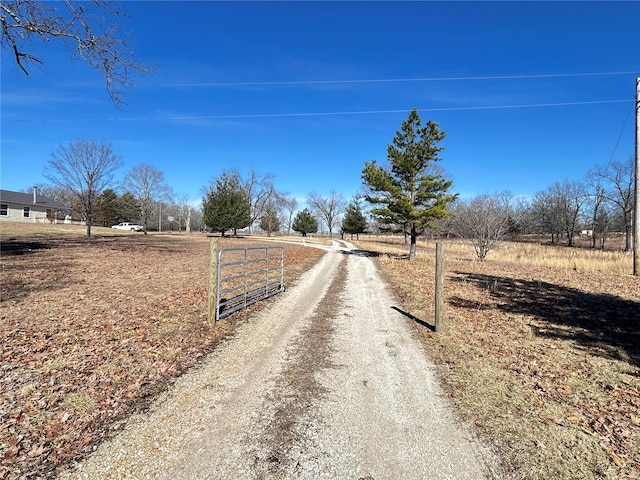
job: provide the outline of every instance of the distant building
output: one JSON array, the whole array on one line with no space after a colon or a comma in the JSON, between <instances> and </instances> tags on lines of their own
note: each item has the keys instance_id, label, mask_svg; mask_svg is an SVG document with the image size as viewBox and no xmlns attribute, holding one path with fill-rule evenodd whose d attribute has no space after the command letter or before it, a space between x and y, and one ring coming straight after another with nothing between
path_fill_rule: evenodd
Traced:
<instances>
[{"instance_id":1,"label":"distant building","mask_svg":"<svg viewBox=\"0 0 640 480\"><path fill-rule=\"evenodd\" d=\"M70 215L70 207L47 197L38 195L36 187L32 194L4 190L0 190L0 221L10 221L21 222L42 223L49 222L54 223L58 223L62 221Z\"/></svg>"}]
</instances>

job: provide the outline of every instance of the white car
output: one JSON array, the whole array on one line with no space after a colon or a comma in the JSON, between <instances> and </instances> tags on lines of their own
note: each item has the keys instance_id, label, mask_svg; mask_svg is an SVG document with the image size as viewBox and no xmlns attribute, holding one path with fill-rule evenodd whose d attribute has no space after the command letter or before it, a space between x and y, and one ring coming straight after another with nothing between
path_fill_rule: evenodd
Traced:
<instances>
[{"instance_id":1,"label":"white car","mask_svg":"<svg viewBox=\"0 0 640 480\"><path fill-rule=\"evenodd\" d=\"M126 222L115 225L111 227L111 228L115 229L133 231L142 231L144 230L143 226L127 222Z\"/></svg>"}]
</instances>

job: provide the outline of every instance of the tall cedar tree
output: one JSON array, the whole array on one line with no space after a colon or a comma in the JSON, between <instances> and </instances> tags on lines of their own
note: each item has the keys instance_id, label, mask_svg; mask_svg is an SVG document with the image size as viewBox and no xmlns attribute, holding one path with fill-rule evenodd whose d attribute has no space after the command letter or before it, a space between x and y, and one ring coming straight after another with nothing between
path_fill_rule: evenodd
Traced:
<instances>
[{"instance_id":1,"label":"tall cedar tree","mask_svg":"<svg viewBox=\"0 0 640 480\"><path fill-rule=\"evenodd\" d=\"M127 192L118 197L117 201L119 218L117 219L116 223L125 222L130 222L137 221L140 217L140 207L135 198L131 193Z\"/></svg>"},{"instance_id":2,"label":"tall cedar tree","mask_svg":"<svg viewBox=\"0 0 640 480\"><path fill-rule=\"evenodd\" d=\"M96 223L101 225L107 227L123 222L135 222L139 220L140 216L140 209L136 200L132 194L128 192L119 197L113 189L106 189L98 197L98 202L95 217Z\"/></svg>"},{"instance_id":3,"label":"tall cedar tree","mask_svg":"<svg viewBox=\"0 0 640 480\"><path fill-rule=\"evenodd\" d=\"M365 232L367 228L367 220L360 205L357 200L353 200L346 208L342 224L342 228L343 232L352 235L358 235Z\"/></svg>"},{"instance_id":4,"label":"tall cedar tree","mask_svg":"<svg viewBox=\"0 0 640 480\"><path fill-rule=\"evenodd\" d=\"M104 227L108 227L118 223L118 194L112 189L105 189L99 196L98 195L94 219L95 223Z\"/></svg>"},{"instance_id":5,"label":"tall cedar tree","mask_svg":"<svg viewBox=\"0 0 640 480\"><path fill-rule=\"evenodd\" d=\"M387 157L390 164L389 168L377 166L376 159L366 163L362 173L362 178L369 191L365 199L377 207L372 209L372 214L382 223L395 225L404 231L410 238L409 260L414 260L416 256L416 242L419 235L436 220L450 215L446 205L456 199L457 195L448 193L452 184L434 169L434 162L441 160L437 154L445 148L437 145L445 136L445 132L440 130L437 123L428 121L423 128L417 109L413 109L402 125L401 130L397 131L392 144L388 144Z\"/></svg>"},{"instance_id":6,"label":"tall cedar tree","mask_svg":"<svg viewBox=\"0 0 640 480\"><path fill-rule=\"evenodd\" d=\"M251 208L250 200L246 192L242 186L240 178L238 174L234 172L224 172L216 182L215 187L212 187L207 195L203 200L203 217L205 225L220 233L224 236L226 231L231 230L235 232L240 229L247 227L251 223L250 206Z\"/></svg>"},{"instance_id":7,"label":"tall cedar tree","mask_svg":"<svg viewBox=\"0 0 640 480\"><path fill-rule=\"evenodd\" d=\"M317 220L307 208L297 214L294 220L292 227L293 230L302 234L303 237L306 237L308 233L316 233L318 230L318 222Z\"/></svg>"},{"instance_id":8,"label":"tall cedar tree","mask_svg":"<svg viewBox=\"0 0 640 480\"><path fill-rule=\"evenodd\" d=\"M273 232L277 232L281 226L281 221L279 217L277 208L275 203L270 203L264 208L264 212L260 220L260 228L266 232L268 236L271 236Z\"/></svg>"}]
</instances>

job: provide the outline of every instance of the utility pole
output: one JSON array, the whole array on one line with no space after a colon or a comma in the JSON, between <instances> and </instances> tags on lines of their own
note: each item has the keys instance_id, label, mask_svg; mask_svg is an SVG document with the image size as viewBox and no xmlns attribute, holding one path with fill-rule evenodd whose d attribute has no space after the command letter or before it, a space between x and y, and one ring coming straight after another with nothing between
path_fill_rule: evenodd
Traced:
<instances>
[{"instance_id":1,"label":"utility pole","mask_svg":"<svg viewBox=\"0 0 640 480\"><path fill-rule=\"evenodd\" d=\"M636 78L635 119L635 175L634 194L635 198L634 205L633 228L633 275L637 276L640 275L640 194L640 129L640 77Z\"/></svg>"}]
</instances>

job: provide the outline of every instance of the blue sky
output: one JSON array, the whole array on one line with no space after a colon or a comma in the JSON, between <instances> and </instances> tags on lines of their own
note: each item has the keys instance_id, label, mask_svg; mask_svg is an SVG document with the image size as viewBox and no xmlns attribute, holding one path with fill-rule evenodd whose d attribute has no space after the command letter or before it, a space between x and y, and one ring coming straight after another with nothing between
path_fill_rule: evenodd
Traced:
<instances>
[{"instance_id":1,"label":"blue sky","mask_svg":"<svg viewBox=\"0 0 640 480\"><path fill-rule=\"evenodd\" d=\"M155 66L156 74L139 79L135 88L125 91L126 107L117 108L110 100L101 77L84 63L71 60L67 49L52 43L34 48L46 63L25 77L3 51L1 94L1 188L17 191L46 181L41 173L54 147L82 138L109 141L125 164L121 175L136 164L149 163L164 172L168 185L197 202L205 185L227 168L273 174L276 187L301 199L313 191L326 196L332 189L351 198L361 187L360 174L366 160L386 161L386 148L412 108L418 108L423 120L435 120L446 133L441 164L463 197L509 189L515 195L530 196L559 180L581 180L589 169L612 160L625 160L634 154L634 114L635 79L640 75L640 2L146 2L122 2L130 17L126 22L138 60Z\"/></svg>"}]
</instances>

